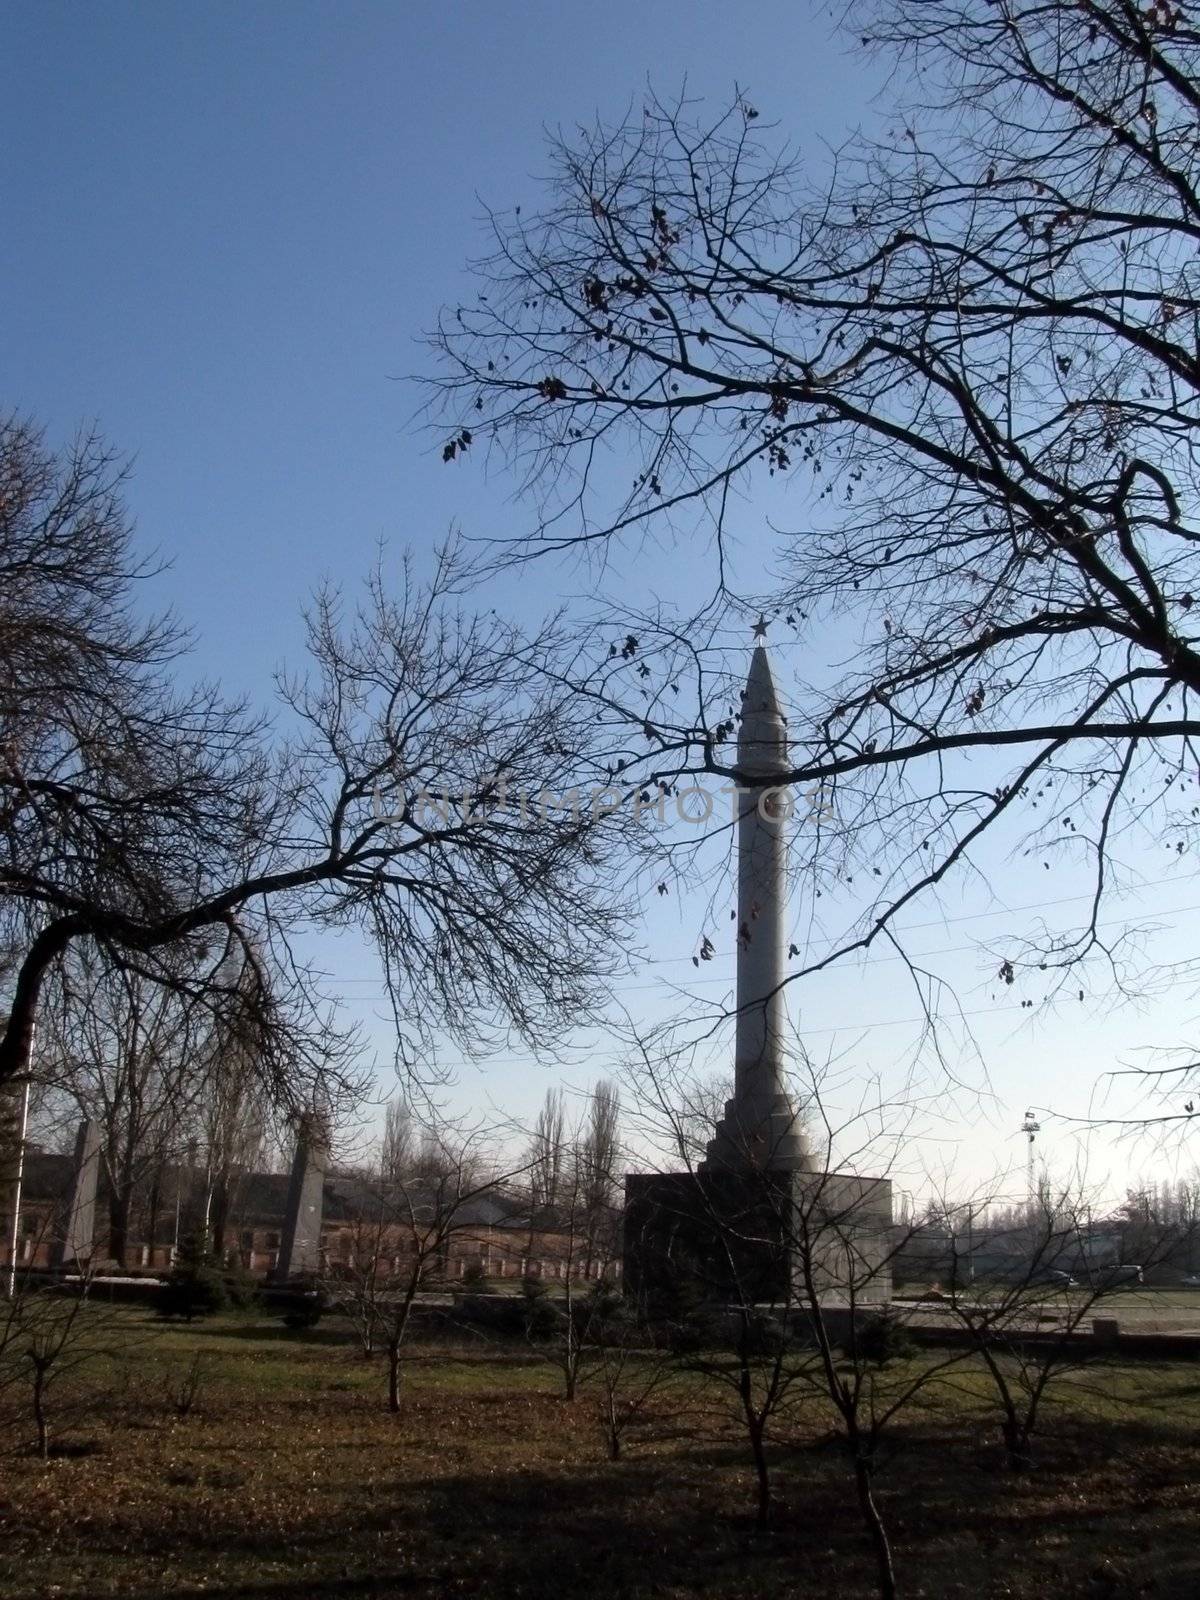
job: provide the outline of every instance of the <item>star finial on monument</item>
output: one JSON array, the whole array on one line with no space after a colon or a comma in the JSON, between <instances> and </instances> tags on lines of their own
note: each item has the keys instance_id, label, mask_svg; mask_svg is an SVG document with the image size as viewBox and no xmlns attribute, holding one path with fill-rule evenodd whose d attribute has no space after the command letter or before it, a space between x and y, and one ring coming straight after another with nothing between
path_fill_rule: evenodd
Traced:
<instances>
[{"instance_id":1,"label":"star finial on monument","mask_svg":"<svg viewBox=\"0 0 1200 1600\"><path fill-rule=\"evenodd\" d=\"M755 640L765 640L768 627L768 623L764 613L760 612L760 616L757 622L753 625L752 630L753 636Z\"/></svg>"}]
</instances>

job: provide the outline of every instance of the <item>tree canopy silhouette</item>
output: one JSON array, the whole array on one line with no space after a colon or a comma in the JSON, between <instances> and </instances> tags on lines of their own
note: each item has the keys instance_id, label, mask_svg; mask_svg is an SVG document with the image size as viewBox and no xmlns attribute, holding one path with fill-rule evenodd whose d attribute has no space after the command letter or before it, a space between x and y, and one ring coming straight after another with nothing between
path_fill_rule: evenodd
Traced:
<instances>
[{"instance_id":1,"label":"tree canopy silhouette","mask_svg":"<svg viewBox=\"0 0 1200 1600\"><path fill-rule=\"evenodd\" d=\"M1184 7L1102 0L873 0L849 13L851 49L891 63L891 123L820 161L801 160L742 96L708 120L691 104L652 97L625 122L558 139L546 204L491 218L496 248L479 266L480 296L439 319L434 416L448 415L458 458L506 450L539 509L536 523L501 559L573 548L596 550L659 523L681 543L712 552L716 600L731 597L730 509L770 487L777 589L748 597L806 637L832 622L848 666L791 696L792 782L822 797L821 816L802 841L818 883L854 862L881 882L848 946L875 940L912 898L973 857L986 833L1012 820L1028 832L1025 848L1070 849L1091 861L1096 897L1084 927L1039 943L1036 962L1065 972L1104 942L1097 919L1120 829L1140 828L1156 849L1186 854L1197 836L1197 542L1198 118L1197 31ZM618 688L624 662L606 667L604 703L646 723L652 737L639 771L676 781L683 773L728 773L725 686L702 674L700 626L673 617L662 666L641 704ZM642 661L653 661L654 617L641 619Z\"/></svg>"},{"instance_id":2,"label":"tree canopy silhouette","mask_svg":"<svg viewBox=\"0 0 1200 1600\"><path fill-rule=\"evenodd\" d=\"M493 614L471 615L461 597L467 574L460 553L443 550L425 581L406 566L394 592L377 571L357 608L329 588L310 607L306 668L280 684L283 729L207 685L185 688L184 634L172 620L141 621L136 586L147 569L133 556L120 463L95 435L56 455L33 428L12 417L0 426L0 898L11 1010L0 1033L0 1082L25 1069L39 993L73 945L85 940L104 964L207 1002L272 1092L303 1105L349 1057L296 939L311 930L357 928L379 949L403 1063L414 1074L434 1075L437 1031L473 1046L514 1029L534 1046L553 1046L565 1027L592 1016L607 974L624 963L621 820L555 803L598 759L592 722L554 665L575 648L556 621L528 634Z\"/></svg>"}]
</instances>

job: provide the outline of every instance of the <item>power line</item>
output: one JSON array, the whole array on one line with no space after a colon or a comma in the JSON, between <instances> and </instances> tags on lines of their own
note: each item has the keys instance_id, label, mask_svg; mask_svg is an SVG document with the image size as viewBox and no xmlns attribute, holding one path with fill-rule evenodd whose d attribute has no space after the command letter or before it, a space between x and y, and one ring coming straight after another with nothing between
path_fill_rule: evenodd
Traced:
<instances>
[{"instance_id":1,"label":"power line","mask_svg":"<svg viewBox=\"0 0 1200 1600\"><path fill-rule=\"evenodd\" d=\"M974 944L944 947L920 952L911 958L914 963L942 955L969 952L979 948ZM618 985L610 992L617 995L658 991L664 988L667 980L661 979L649 983ZM730 985L734 980L734 973L694 978L685 986L689 989L701 986ZM854 963L856 967L905 962L907 957L899 954L862 957ZM384 1003L390 998L384 991L373 995L342 995L344 1003L368 1005ZM1167 915L1183 915L1200 910L1200 903L1165 910ZM1105 922L1105 929L1110 930L1118 925ZM1036 909L1036 907L1023 907L1016 910ZM692 963L691 957L681 959ZM817 941L818 946L826 941Z\"/></svg>"},{"instance_id":2,"label":"power line","mask_svg":"<svg viewBox=\"0 0 1200 1600\"><path fill-rule=\"evenodd\" d=\"M906 924L893 930L898 936L932 927L939 927L1001 916L1009 916L1094 899L1094 892L1069 896L1063 896L1009 908L996 908L986 911L932 919L925 922ZM1178 882L1178 874L1140 884L1141 890ZM810 942L810 947L832 946L840 942L838 938L823 937ZM666 964L691 961L690 957L673 958L652 958L654 964ZM1191 906L1176 908L1175 915L1199 908Z\"/></svg>"},{"instance_id":3,"label":"power line","mask_svg":"<svg viewBox=\"0 0 1200 1600\"><path fill-rule=\"evenodd\" d=\"M801 1030L804 1038L823 1037L843 1033L864 1034L876 1029L924 1023L929 1020L925 1013L909 1016L833 1025L817 1028L806 1027ZM1006 1014L1015 1011L1028 1010L1019 1002L1009 1004L983 1007L970 1011L958 1011L947 1022ZM532 1066L532 1058L528 1056L516 1057L488 1057L485 1064L489 1067ZM442 1064L450 1071L479 1068L478 1060Z\"/></svg>"},{"instance_id":4,"label":"power line","mask_svg":"<svg viewBox=\"0 0 1200 1600\"><path fill-rule=\"evenodd\" d=\"M924 922L906 924L893 930L899 936L933 927L940 927L981 920L993 917L1016 915L1094 899L1094 892L1088 892L1009 907L1000 907L978 912L931 919ZM649 957L641 964L648 966L693 964L693 956L663 958ZM1174 874L1139 885L1141 891L1179 882L1179 874ZM809 949L831 947L840 942L839 937L823 937L806 942ZM379 983L376 977L347 977L337 979L339 985L371 983ZM1200 906L1193 905L1166 909L1167 914L1179 915L1198 910ZM970 949L974 946L959 946L928 953L939 954ZM897 959L890 957L870 959ZM1155 908L1160 914L1163 908ZM617 992L633 992L626 989Z\"/></svg>"}]
</instances>

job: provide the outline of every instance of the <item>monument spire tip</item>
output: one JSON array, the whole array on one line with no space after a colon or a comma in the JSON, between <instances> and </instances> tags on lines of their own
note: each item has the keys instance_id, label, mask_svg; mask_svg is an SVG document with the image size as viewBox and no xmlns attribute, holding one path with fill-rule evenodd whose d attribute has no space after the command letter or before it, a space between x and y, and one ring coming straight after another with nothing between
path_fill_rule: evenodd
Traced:
<instances>
[{"instance_id":1,"label":"monument spire tip","mask_svg":"<svg viewBox=\"0 0 1200 1600\"><path fill-rule=\"evenodd\" d=\"M746 683L744 702L746 711L762 711L779 715L780 710L767 650L762 644L757 644L754 649Z\"/></svg>"}]
</instances>

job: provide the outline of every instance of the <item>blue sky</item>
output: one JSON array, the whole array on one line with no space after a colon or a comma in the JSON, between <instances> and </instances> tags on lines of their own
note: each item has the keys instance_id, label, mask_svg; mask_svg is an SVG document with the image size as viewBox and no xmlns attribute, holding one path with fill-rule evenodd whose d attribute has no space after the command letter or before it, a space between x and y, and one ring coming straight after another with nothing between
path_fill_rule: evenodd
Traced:
<instances>
[{"instance_id":1,"label":"blue sky","mask_svg":"<svg viewBox=\"0 0 1200 1600\"><path fill-rule=\"evenodd\" d=\"M410 422L419 397L405 377L426 362L418 339L440 305L468 291L464 263L484 246L479 203L534 202L547 128L621 114L647 83L724 100L736 84L814 160L871 114L871 83L833 34L829 8L764 0L752 5L617 0L602 8L562 4L68 4L42 0L5 7L0 44L0 116L4 152L0 276L6 313L0 335L4 401L41 418L58 439L89 418L136 461L130 496L142 539L173 562L155 589L197 628L196 669L263 700L275 667L298 658L300 605L324 577L356 583L381 539L426 550L456 521L470 533L519 532L525 514L504 476L442 467L436 448ZM961 947L1008 925L977 887L948 902L946 915L971 919L921 933L973 1009L998 1099L977 1128L945 1133L976 1167L1020 1153L1010 1133L1026 1103L1082 1108L1098 1073L1147 1040L1169 1044L1188 1036L1191 994L1141 1011L1097 1006L1056 1019L997 1009L986 961ZM810 1036L882 1068L902 1056L914 1007L893 966L880 960L806 990L800 1019ZM656 906L649 933L659 967L624 992L625 1003L662 1015L661 976L688 977L697 908ZM514 1057L463 1071L463 1104L489 1096L521 1115L530 1112L550 1078ZM531 613L584 586L579 572L546 566L504 592L505 603ZM354 951L329 952L355 1014L371 1019L378 981ZM1157 858L1138 867L1153 886L1141 900L1171 925L1192 897ZM1051 893L1031 866L1000 874L1007 905L1037 905ZM603 1063L603 1041L587 1041L578 1083ZM612 582L640 603L646 578L618 572ZM731 971L726 959L703 974L713 995ZM746 507L746 558L753 567L757 522ZM1057 897L1083 888L1056 876Z\"/></svg>"},{"instance_id":2,"label":"blue sky","mask_svg":"<svg viewBox=\"0 0 1200 1600\"><path fill-rule=\"evenodd\" d=\"M803 126L844 128L864 96L820 17L806 23L803 5L714 5L560 5L50 4L6 7L0 85L6 154L2 267L8 312L0 354L7 392L61 434L90 416L137 459L136 507L144 536L175 558L168 593L184 597L202 636L201 661L253 685L295 644L298 600L323 574L358 576L379 538L426 545L458 518L471 531L504 531L521 523L503 484L484 485L476 473L448 473L409 422L418 397L402 379L426 359L417 341L441 303L465 292L464 262L482 246L481 200L504 205L533 199L546 129L620 111L647 81L726 96L738 79Z\"/></svg>"}]
</instances>

